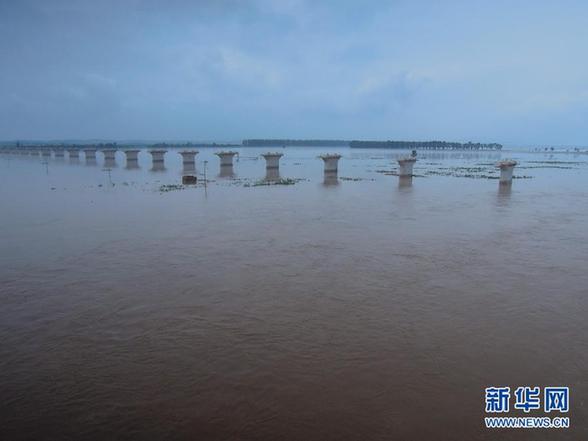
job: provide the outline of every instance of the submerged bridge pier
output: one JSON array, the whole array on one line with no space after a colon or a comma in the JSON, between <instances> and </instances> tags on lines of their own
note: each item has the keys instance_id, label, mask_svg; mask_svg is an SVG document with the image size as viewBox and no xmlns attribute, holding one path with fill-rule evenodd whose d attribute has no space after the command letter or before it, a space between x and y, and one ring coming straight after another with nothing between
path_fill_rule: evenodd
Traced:
<instances>
[{"instance_id":1,"label":"submerged bridge pier","mask_svg":"<svg viewBox=\"0 0 588 441\"><path fill-rule=\"evenodd\" d=\"M220 161L220 172L219 177L230 177L234 176L233 163L233 157L238 153L234 151L222 151L214 154L219 157Z\"/></svg>"},{"instance_id":2,"label":"submerged bridge pier","mask_svg":"<svg viewBox=\"0 0 588 441\"><path fill-rule=\"evenodd\" d=\"M500 174L499 183L502 185L507 185L512 184L513 174L514 168L517 164L517 162L513 160L504 160L497 163L496 165L500 170Z\"/></svg>"},{"instance_id":3,"label":"submerged bridge pier","mask_svg":"<svg viewBox=\"0 0 588 441\"><path fill-rule=\"evenodd\" d=\"M105 149L103 149L102 152L104 156L104 167L109 168L115 167L116 165L116 153L117 149L109 148Z\"/></svg>"},{"instance_id":4,"label":"submerged bridge pier","mask_svg":"<svg viewBox=\"0 0 588 441\"><path fill-rule=\"evenodd\" d=\"M323 160L324 164L324 178L323 185L328 186L336 185L339 183L338 178L338 162L342 156L336 153L334 154L325 154L318 157Z\"/></svg>"},{"instance_id":5,"label":"submerged bridge pier","mask_svg":"<svg viewBox=\"0 0 588 441\"><path fill-rule=\"evenodd\" d=\"M96 165L97 161L96 156L96 148L86 148L82 151L84 151L86 165Z\"/></svg>"},{"instance_id":6,"label":"submerged bridge pier","mask_svg":"<svg viewBox=\"0 0 588 441\"><path fill-rule=\"evenodd\" d=\"M178 153L182 156L182 170L184 174L189 173L195 173L196 169L196 164L195 157L199 152L195 150L185 150Z\"/></svg>"},{"instance_id":7,"label":"submerged bridge pier","mask_svg":"<svg viewBox=\"0 0 588 441\"><path fill-rule=\"evenodd\" d=\"M164 157L167 150L163 149L153 149L155 150L150 150L149 154L150 153L152 157L152 171L161 171L165 170Z\"/></svg>"},{"instance_id":8,"label":"submerged bridge pier","mask_svg":"<svg viewBox=\"0 0 588 441\"><path fill-rule=\"evenodd\" d=\"M70 162L75 162L79 161L79 151L81 151L77 148L71 148L67 150Z\"/></svg>"},{"instance_id":9,"label":"submerged bridge pier","mask_svg":"<svg viewBox=\"0 0 588 441\"><path fill-rule=\"evenodd\" d=\"M413 167L417 160L415 157L404 157L397 159L399 166L399 170L398 175L401 177L413 177Z\"/></svg>"},{"instance_id":10,"label":"submerged bridge pier","mask_svg":"<svg viewBox=\"0 0 588 441\"><path fill-rule=\"evenodd\" d=\"M126 158L126 168L129 169L135 169L139 168L138 161L138 155L140 151L141 150L135 149L126 149L124 151Z\"/></svg>"}]
</instances>

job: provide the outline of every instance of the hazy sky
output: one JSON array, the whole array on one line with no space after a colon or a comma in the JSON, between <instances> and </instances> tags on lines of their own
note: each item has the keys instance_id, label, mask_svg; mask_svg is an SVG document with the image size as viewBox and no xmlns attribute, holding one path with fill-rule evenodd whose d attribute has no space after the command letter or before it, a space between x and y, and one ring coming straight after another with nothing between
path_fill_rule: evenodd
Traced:
<instances>
[{"instance_id":1,"label":"hazy sky","mask_svg":"<svg viewBox=\"0 0 588 441\"><path fill-rule=\"evenodd\" d=\"M275 0L231 1L129 0L107 1L85 0L0 0L0 139L71 139L90 138L168 140L238 140L249 137L266 137L498 141L509 145L557 144L588 145L588 1L334 1Z\"/></svg>"}]
</instances>

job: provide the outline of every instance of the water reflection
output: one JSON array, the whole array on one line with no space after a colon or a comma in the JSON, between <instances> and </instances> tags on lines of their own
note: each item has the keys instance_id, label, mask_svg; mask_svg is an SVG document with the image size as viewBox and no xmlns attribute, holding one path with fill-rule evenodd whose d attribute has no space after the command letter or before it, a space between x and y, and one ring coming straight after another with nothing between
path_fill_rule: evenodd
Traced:
<instances>
[{"instance_id":1,"label":"water reflection","mask_svg":"<svg viewBox=\"0 0 588 441\"><path fill-rule=\"evenodd\" d=\"M512 181L508 182L499 182L498 188L497 199L497 205L501 206L505 206L509 204L511 198L512 192Z\"/></svg>"},{"instance_id":2,"label":"water reflection","mask_svg":"<svg viewBox=\"0 0 588 441\"><path fill-rule=\"evenodd\" d=\"M102 150L104 157L104 167L107 168L112 168L116 167L116 150L114 149L105 149L103 150Z\"/></svg>"},{"instance_id":3,"label":"water reflection","mask_svg":"<svg viewBox=\"0 0 588 441\"><path fill-rule=\"evenodd\" d=\"M68 149L69 162L72 164L78 164L79 162L79 150L76 148L72 149Z\"/></svg>"},{"instance_id":4,"label":"water reflection","mask_svg":"<svg viewBox=\"0 0 588 441\"><path fill-rule=\"evenodd\" d=\"M196 174L196 170L195 163L185 162L182 165L182 175L194 175Z\"/></svg>"},{"instance_id":5,"label":"water reflection","mask_svg":"<svg viewBox=\"0 0 588 441\"><path fill-rule=\"evenodd\" d=\"M126 167L124 167L128 170L137 169L141 168L139 166L138 159L130 159L132 160L127 159L126 163Z\"/></svg>"},{"instance_id":6,"label":"water reflection","mask_svg":"<svg viewBox=\"0 0 588 441\"><path fill-rule=\"evenodd\" d=\"M84 152L86 165L93 166L97 165L96 153L96 149L84 149Z\"/></svg>"},{"instance_id":7,"label":"water reflection","mask_svg":"<svg viewBox=\"0 0 588 441\"><path fill-rule=\"evenodd\" d=\"M159 161L157 162L153 162L152 169L151 167L150 171L155 172L162 172L166 170L165 167L164 162L159 162Z\"/></svg>"},{"instance_id":8,"label":"water reflection","mask_svg":"<svg viewBox=\"0 0 588 441\"><path fill-rule=\"evenodd\" d=\"M401 189L408 189L412 188L413 177L411 176L400 176L398 182L398 188Z\"/></svg>"},{"instance_id":9,"label":"water reflection","mask_svg":"<svg viewBox=\"0 0 588 441\"><path fill-rule=\"evenodd\" d=\"M232 164L228 165L221 165L220 168L220 172L218 176L222 178L234 178L235 176L234 169Z\"/></svg>"},{"instance_id":10,"label":"water reflection","mask_svg":"<svg viewBox=\"0 0 588 441\"><path fill-rule=\"evenodd\" d=\"M338 175L337 171L331 172L333 171L325 171L324 174L323 186L335 186L339 185Z\"/></svg>"}]
</instances>

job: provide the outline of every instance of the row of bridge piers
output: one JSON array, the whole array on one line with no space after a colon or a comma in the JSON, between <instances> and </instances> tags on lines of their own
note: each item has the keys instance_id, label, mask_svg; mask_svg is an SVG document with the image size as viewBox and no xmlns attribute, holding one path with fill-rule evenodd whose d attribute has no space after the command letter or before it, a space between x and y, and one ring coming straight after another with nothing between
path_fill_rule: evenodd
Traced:
<instances>
[{"instance_id":1,"label":"row of bridge piers","mask_svg":"<svg viewBox=\"0 0 588 441\"><path fill-rule=\"evenodd\" d=\"M97 165L97 152L101 151L104 156L104 166L108 168L116 165L116 153L119 149L111 148L100 149L92 148L53 149L43 148L29 149L20 148L16 149L0 149L1 153L6 154L29 155L40 155L45 159L50 159L53 152L56 159L63 159L67 150L70 161L80 161L80 151L84 152L85 160L88 165ZM335 153L333 154L324 154L318 157L324 161L325 180L337 180L338 172L338 163L342 156ZM417 160L415 151L412 155L398 158L398 176L405 180L414 177L413 169ZM268 152L261 155L266 160L266 176L278 179L280 162L283 153L275 152ZM223 151L214 153L220 158L220 177L233 175L233 159L238 153L234 151ZM500 172L499 184L511 184L513 177L513 172L517 162L513 160L499 161L496 165ZM181 155L184 173L196 172L196 156L199 152L195 150L187 150L177 152ZM148 150L152 157L152 170L165 170L164 157L168 150L160 149ZM130 169L139 168L138 161L139 149L123 149L126 159L126 167Z\"/></svg>"}]
</instances>

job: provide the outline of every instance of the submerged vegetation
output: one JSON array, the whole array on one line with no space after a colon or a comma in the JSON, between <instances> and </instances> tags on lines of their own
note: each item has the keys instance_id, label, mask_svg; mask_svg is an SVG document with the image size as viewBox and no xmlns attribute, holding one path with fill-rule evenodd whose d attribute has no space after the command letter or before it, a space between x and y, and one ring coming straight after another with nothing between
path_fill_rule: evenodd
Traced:
<instances>
[{"instance_id":1,"label":"submerged vegetation","mask_svg":"<svg viewBox=\"0 0 588 441\"><path fill-rule=\"evenodd\" d=\"M293 185L300 181L304 181L304 179L282 178L283 179L271 180L266 180L266 179L253 182L254 183L245 183L243 187L258 187L263 186L286 185Z\"/></svg>"},{"instance_id":2,"label":"submerged vegetation","mask_svg":"<svg viewBox=\"0 0 588 441\"><path fill-rule=\"evenodd\" d=\"M361 181L366 181L366 180L370 181L374 181L376 179L371 178L351 177L339 177L339 180L344 181L352 181L356 182Z\"/></svg>"},{"instance_id":3,"label":"submerged vegetation","mask_svg":"<svg viewBox=\"0 0 588 441\"><path fill-rule=\"evenodd\" d=\"M179 184L169 184L165 185L161 185L159 188L159 192L162 193L186 189L186 186Z\"/></svg>"}]
</instances>

